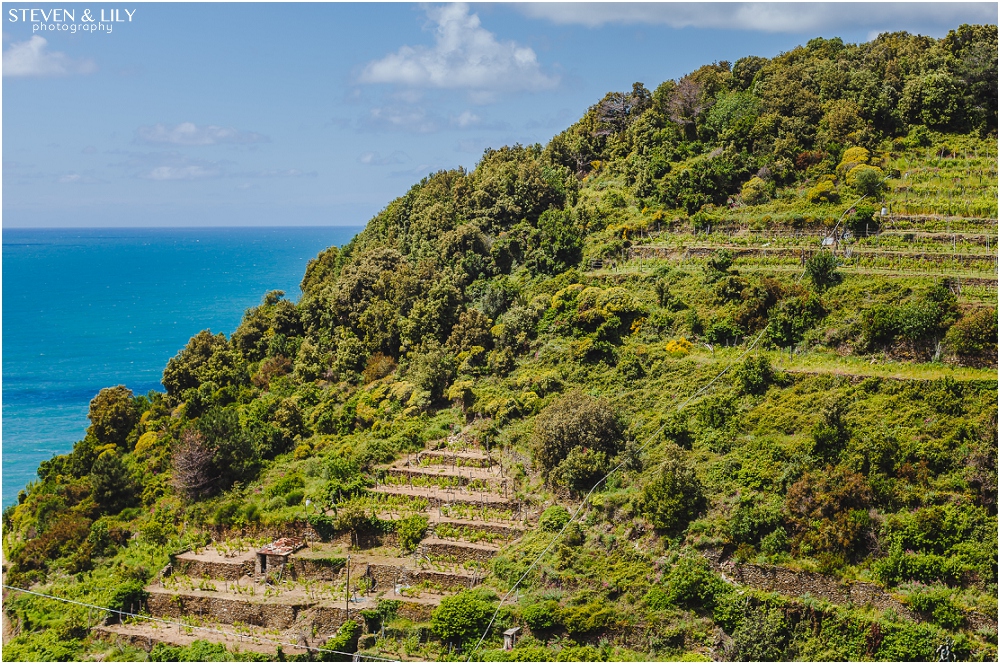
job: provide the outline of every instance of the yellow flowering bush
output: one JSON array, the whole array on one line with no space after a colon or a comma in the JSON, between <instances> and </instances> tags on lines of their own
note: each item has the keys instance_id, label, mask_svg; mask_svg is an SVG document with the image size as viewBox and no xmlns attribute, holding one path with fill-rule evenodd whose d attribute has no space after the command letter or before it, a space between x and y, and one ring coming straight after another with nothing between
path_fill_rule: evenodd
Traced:
<instances>
[{"instance_id":1,"label":"yellow flowering bush","mask_svg":"<svg viewBox=\"0 0 1000 664\"><path fill-rule=\"evenodd\" d=\"M672 340L666 344L665 350L670 354L679 357L687 356L691 351L694 345L691 342L684 338Z\"/></svg>"}]
</instances>

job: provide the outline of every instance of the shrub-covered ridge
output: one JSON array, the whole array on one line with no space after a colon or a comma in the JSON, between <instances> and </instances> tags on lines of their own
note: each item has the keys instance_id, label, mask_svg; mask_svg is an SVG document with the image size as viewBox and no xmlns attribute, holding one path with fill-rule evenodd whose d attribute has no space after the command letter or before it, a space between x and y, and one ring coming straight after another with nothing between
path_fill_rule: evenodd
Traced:
<instances>
[{"instance_id":1,"label":"shrub-covered ridge","mask_svg":"<svg viewBox=\"0 0 1000 664\"><path fill-rule=\"evenodd\" d=\"M477 657L545 660L722 657L729 659L930 659L948 638L962 658L995 659L997 599L996 27L962 26L940 40L894 32L857 46L822 38L770 60L753 57L707 65L676 81L609 94L548 144L488 150L474 170L433 173L385 208L347 246L328 248L308 264L297 302L269 292L230 336L201 331L164 368L163 391L137 396L122 386L102 390L90 404L90 427L71 452L40 464L38 478L3 515L6 583L116 609L141 605L144 588L177 552L239 536L309 526L323 538L393 529L403 551L414 548L426 530L425 503L374 491L388 463L458 435L473 437L502 463L516 498L536 511L539 524L494 557L484 587L448 596L425 625L392 615L367 652L439 658L477 641L502 597L560 531L560 538L502 610ZM3 606L16 636L4 639L4 659L69 659L110 649L90 636L94 613L11 592ZM773 565L877 584L906 606L910 615L732 586L705 557L708 551L734 563ZM165 658L230 656L194 645L191 652L161 647L150 655ZM513 652L499 650L499 629L518 625L525 635ZM566 512L614 467L576 521ZM737 360L733 369L681 410L679 406ZM115 658L146 657L140 650L118 649Z\"/></svg>"}]
</instances>

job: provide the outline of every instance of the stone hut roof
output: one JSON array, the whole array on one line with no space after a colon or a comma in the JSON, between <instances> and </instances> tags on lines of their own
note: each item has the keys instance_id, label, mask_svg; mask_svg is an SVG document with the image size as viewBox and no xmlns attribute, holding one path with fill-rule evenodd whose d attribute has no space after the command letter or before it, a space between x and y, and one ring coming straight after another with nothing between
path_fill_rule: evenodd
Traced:
<instances>
[{"instance_id":1,"label":"stone hut roof","mask_svg":"<svg viewBox=\"0 0 1000 664\"><path fill-rule=\"evenodd\" d=\"M282 537L266 545L260 549L258 553L265 555L279 555L286 556L304 547L305 543L302 538L294 537Z\"/></svg>"}]
</instances>

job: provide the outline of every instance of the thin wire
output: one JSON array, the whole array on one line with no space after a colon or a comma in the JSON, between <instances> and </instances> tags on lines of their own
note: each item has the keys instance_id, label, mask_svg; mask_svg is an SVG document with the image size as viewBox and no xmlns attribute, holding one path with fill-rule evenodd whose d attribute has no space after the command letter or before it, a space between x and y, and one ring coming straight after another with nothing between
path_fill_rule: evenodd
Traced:
<instances>
[{"instance_id":1,"label":"thin wire","mask_svg":"<svg viewBox=\"0 0 1000 664\"><path fill-rule=\"evenodd\" d=\"M471 651L467 660L472 662L472 657L478 650L487 636L499 613L500 609L506 601L562 535L570 523L575 520L593 493L602 484L614 473L619 470L625 465L626 461L622 461L597 482L594 486L586 495L570 518L537 557L508 592L504 595L485 630L476 645ZM681 411L695 398L704 392L756 346L768 328L766 326L758 336L746 349L743 353L731 362L717 375L709 382L685 400L676 410ZM667 425L666 421L658 430L651 435L643 445L638 448L636 452L641 452L655 441Z\"/></svg>"},{"instance_id":2,"label":"thin wire","mask_svg":"<svg viewBox=\"0 0 1000 664\"><path fill-rule=\"evenodd\" d=\"M249 636L209 627L195 626L180 622L118 610L70 599L3 584L2 587L11 590L76 605L110 612L121 616L125 616L182 627L189 629L207 631L241 639L245 638L261 640L278 645L283 645L291 647L338 654L388 662L396 662L401 661L356 653L353 653L280 641L261 636Z\"/></svg>"}]
</instances>

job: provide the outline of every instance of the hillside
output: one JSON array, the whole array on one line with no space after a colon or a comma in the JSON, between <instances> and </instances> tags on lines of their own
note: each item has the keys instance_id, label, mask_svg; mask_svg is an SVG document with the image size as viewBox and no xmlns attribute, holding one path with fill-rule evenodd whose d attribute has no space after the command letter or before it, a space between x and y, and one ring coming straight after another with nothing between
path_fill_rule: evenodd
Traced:
<instances>
[{"instance_id":1,"label":"hillside","mask_svg":"<svg viewBox=\"0 0 1000 664\"><path fill-rule=\"evenodd\" d=\"M88 433L69 453L40 464L39 477L3 515L5 660L344 658L337 651L391 659L574 660L932 660L946 643L958 659L997 659L997 28L963 25L941 40L893 32L859 46L820 38L781 56L712 63L676 81L608 94L548 144L487 150L475 170L433 173L385 208L347 246L328 248L308 264L297 302L270 291L230 336L202 331L164 367L163 391L136 396L122 386L106 388L92 400ZM279 537L289 552L263 558L255 552ZM519 626L515 649L503 650L503 631ZM9 588L75 600L71 604Z\"/></svg>"}]
</instances>

